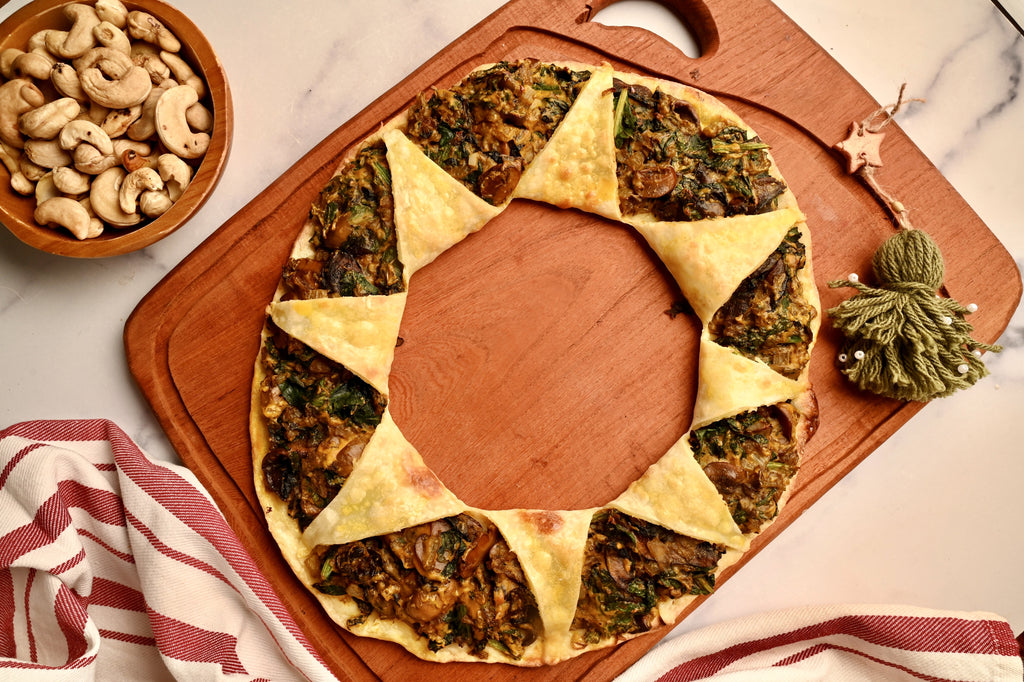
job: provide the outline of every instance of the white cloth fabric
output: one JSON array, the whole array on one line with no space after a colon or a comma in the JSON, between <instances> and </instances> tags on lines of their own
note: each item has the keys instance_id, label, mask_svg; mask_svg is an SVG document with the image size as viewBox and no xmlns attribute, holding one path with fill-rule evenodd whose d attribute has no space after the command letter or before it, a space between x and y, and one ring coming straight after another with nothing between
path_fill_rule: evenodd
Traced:
<instances>
[{"instance_id":1,"label":"white cloth fabric","mask_svg":"<svg viewBox=\"0 0 1024 682\"><path fill-rule=\"evenodd\" d=\"M661 643L619 677L617 682L678 682L704 680L727 682L904 680L1018 682L1024 679L1024 667L1017 642L1007 621L996 614L941 611L900 605L833 605L793 609L756 615L702 628Z\"/></svg>"},{"instance_id":2,"label":"white cloth fabric","mask_svg":"<svg viewBox=\"0 0 1024 682\"><path fill-rule=\"evenodd\" d=\"M202 487L189 470L152 461L115 425L105 420L25 422L0 431L0 679L65 680L334 680Z\"/></svg>"}]
</instances>

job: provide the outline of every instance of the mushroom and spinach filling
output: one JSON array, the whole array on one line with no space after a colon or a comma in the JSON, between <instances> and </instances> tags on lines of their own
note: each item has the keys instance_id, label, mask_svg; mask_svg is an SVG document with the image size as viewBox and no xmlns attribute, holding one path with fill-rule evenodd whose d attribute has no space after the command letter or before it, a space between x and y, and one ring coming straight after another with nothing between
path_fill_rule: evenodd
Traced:
<instances>
[{"instance_id":1,"label":"mushroom and spinach filling","mask_svg":"<svg viewBox=\"0 0 1024 682\"><path fill-rule=\"evenodd\" d=\"M360 149L352 160L330 179L312 205L310 216L317 226L310 241L316 253L311 257L290 259L285 266L282 281L285 290L282 299L307 299L337 296L387 295L404 290L402 267L397 256L397 242L394 220L394 207L390 171L383 142L375 142Z\"/></svg>"},{"instance_id":2,"label":"mushroom and spinach filling","mask_svg":"<svg viewBox=\"0 0 1024 682\"><path fill-rule=\"evenodd\" d=\"M382 619L403 621L426 640L432 652L452 644L462 646L481 658L487 658L488 646L518 660L542 632L537 604L518 559L494 525L465 513L392 533L346 544L320 547L312 554L310 568L321 577L313 586L323 594L348 596L354 600L361 613L347 622L349 627L360 624L373 614Z\"/></svg>"},{"instance_id":3,"label":"mushroom and spinach filling","mask_svg":"<svg viewBox=\"0 0 1024 682\"><path fill-rule=\"evenodd\" d=\"M656 608L659 601L691 595L709 594L714 590L716 568L725 547L679 534L665 528L627 515L615 510L605 510L596 514L592 521L585 549L581 591L573 624L574 645L581 647L612 637L645 632L660 624Z\"/></svg>"},{"instance_id":4,"label":"mushroom and spinach filling","mask_svg":"<svg viewBox=\"0 0 1024 682\"><path fill-rule=\"evenodd\" d=\"M629 85L614 79L615 139L620 208L624 215L649 214L666 221L689 221L743 214L763 213L775 209L777 197L786 189L784 183L770 174L771 162L766 145L757 137L748 138L745 130L721 121L701 122L690 104L659 90L652 91L642 85Z\"/></svg>"},{"instance_id":5,"label":"mushroom and spinach filling","mask_svg":"<svg viewBox=\"0 0 1024 682\"><path fill-rule=\"evenodd\" d=\"M799 467L799 454L797 433L802 417L789 402L766 406L715 422L690 433L690 444L696 460L726 502L733 518L743 533L758 532L763 524L776 517L779 501Z\"/></svg>"},{"instance_id":6,"label":"mushroom and spinach filling","mask_svg":"<svg viewBox=\"0 0 1024 682\"><path fill-rule=\"evenodd\" d=\"M381 418L386 402L381 394L343 367L282 332L268 321L270 332L260 358L266 375L260 387L262 410L269 432L269 449L261 463L265 485L287 503L289 515L296 519L301 529L305 528L339 491Z\"/></svg>"},{"instance_id":7,"label":"mushroom and spinach filling","mask_svg":"<svg viewBox=\"0 0 1024 682\"><path fill-rule=\"evenodd\" d=\"M743 281L729 300L717 311L709 325L709 332L719 345L735 348L746 357L763 361L776 371L790 379L797 379L809 361L812 336L810 325L817 313L814 307L804 298L802 286L797 276L806 263L805 248L801 242L799 228L793 227L778 247L763 264Z\"/></svg>"},{"instance_id":8,"label":"mushroom and spinach filling","mask_svg":"<svg viewBox=\"0 0 1024 682\"><path fill-rule=\"evenodd\" d=\"M426 155L474 193L492 205L500 205L508 199L525 169L550 138L590 76L590 71L578 71L530 60L500 63L471 74L450 89L421 93L408 112L407 135Z\"/></svg>"}]
</instances>

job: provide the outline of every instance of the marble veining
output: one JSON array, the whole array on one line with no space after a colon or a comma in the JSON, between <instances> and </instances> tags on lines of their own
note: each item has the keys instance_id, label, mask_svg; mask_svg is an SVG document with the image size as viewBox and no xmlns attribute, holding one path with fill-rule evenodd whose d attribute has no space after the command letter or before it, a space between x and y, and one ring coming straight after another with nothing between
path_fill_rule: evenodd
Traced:
<instances>
[{"instance_id":1,"label":"marble veining","mask_svg":"<svg viewBox=\"0 0 1024 682\"><path fill-rule=\"evenodd\" d=\"M127 371L122 340L123 325L139 301L166 273L320 140L501 4L498 0L385 0L373 3L307 2L174 0L209 38L227 68L234 101L235 133L231 156L217 191L187 227L138 253L101 261L64 259L37 252L0 229L0 427L26 419L104 417L114 420L153 457L173 462L178 459ZM1019 522L1024 516L1024 466L1017 427L1024 402L1024 316L1019 307L1001 340L1005 352L985 358L992 374L968 391L932 403L796 521L675 630L675 634L745 613L806 604L844 602L898 602L938 608L993 611L1008 618L1016 633L1024 629L1024 592L1018 586L1024 551ZM892 101L905 81L909 96L927 98L899 115L897 122L937 166L1024 268L1024 241L1019 196L1024 170L1024 102L1020 96L1024 39L987 0L860 0L776 0L777 4L884 104ZM14 0L0 8L2 19L28 0Z\"/></svg>"}]
</instances>

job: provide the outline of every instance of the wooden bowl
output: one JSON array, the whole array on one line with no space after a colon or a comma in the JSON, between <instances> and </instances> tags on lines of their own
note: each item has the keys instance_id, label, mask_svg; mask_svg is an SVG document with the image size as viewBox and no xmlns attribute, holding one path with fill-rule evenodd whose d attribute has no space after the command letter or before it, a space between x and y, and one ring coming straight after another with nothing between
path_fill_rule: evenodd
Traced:
<instances>
[{"instance_id":1,"label":"wooden bowl","mask_svg":"<svg viewBox=\"0 0 1024 682\"><path fill-rule=\"evenodd\" d=\"M36 203L34 197L20 195L12 189L6 171L0 177L0 221L23 242L41 250L60 255L83 258L97 258L123 254L146 247L182 227L208 199L220 178L229 154L233 130L233 116L230 92L223 66L206 38L190 19L173 7L159 0L122 0L128 9L148 12L161 21L182 43L180 54L206 83L208 92L201 102L215 115L210 145L185 192L166 213L154 219L145 220L136 226L124 229L108 226L100 236L91 239L79 240L62 228L51 228L38 225L33 218ZM40 30L52 28L67 30L70 23L63 13L64 6L74 3L70 0L37 0L18 10L0 25L0 51L9 47L25 48L30 37Z\"/></svg>"}]
</instances>

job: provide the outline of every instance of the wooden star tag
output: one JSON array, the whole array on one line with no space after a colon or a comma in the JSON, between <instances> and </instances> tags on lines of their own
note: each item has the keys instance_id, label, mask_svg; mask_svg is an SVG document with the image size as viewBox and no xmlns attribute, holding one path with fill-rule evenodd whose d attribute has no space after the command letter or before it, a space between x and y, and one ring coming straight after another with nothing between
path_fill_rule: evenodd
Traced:
<instances>
[{"instance_id":1,"label":"wooden star tag","mask_svg":"<svg viewBox=\"0 0 1024 682\"><path fill-rule=\"evenodd\" d=\"M883 165L880 155L880 147L885 135L884 133L870 131L861 123L855 122L850 127L848 137L834 146L838 150L846 157L848 164L848 172L852 174L864 166L879 167Z\"/></svg>"}]
</instances>

